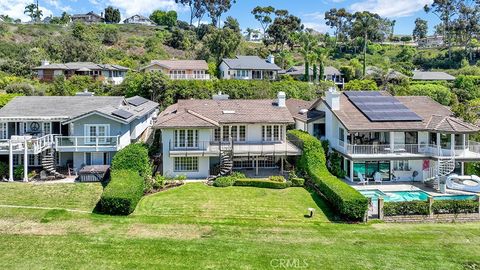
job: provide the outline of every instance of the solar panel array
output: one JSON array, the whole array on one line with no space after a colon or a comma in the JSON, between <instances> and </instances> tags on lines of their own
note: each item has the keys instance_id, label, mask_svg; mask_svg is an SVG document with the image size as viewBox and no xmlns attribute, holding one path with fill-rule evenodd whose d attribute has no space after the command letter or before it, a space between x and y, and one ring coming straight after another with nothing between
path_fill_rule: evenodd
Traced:
<instances>
[{"instance_id":1,"label":"solar panel array","mask_svg":"<svg viewBox=\"0 0 480 270\"><path fill-rule=\"evenodd\" d=\"M129 117L133 116L133 113L127 111L122 109L119 109L114 111L113 110L112 115L114 115L121 118L126 119L131 118Z\"/></svg>"},{"instance_id":2,"label":"solar panel array","mask_svg":"<svg viewBox=\"0 0 480 270\"><path fill-rule=\"evenodd\" d=\"M422 118L399 101L399 100L392 96L383 96L380 92L368 91L346 91L345 94L349 99L370 121L375 122L398 121L422 121Z\"/></svg>"},{"instance_id":3,"label":"solar panel array","mask_svg":"<svg viewBox=\"0 0 480 270\"><path fill-rule=\"evenodd\" d=\"M144 98L140 97L136 97L129 99L128 102L129 103L134 106L139 106L147 102L148 100Z\"/></svg>"}]
</instances>

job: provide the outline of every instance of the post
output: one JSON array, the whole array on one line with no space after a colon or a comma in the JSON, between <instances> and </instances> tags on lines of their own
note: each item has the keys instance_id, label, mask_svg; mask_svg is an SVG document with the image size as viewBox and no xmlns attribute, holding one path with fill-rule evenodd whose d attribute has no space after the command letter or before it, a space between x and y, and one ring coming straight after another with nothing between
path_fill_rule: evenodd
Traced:
<instances>
[{"instance_id":1,"label":"post","mask_svg":"<svg viewBox=\"0 0 480 270\"><path fill-rule=\"evenodd\" d=\"M284 159L282 155L281 160L281 173L283 176L284 170Z\"/></svg>"},{"instance_id":2,"label":"post","mask_svg":"<svg viewBox=\"0 0 480 270\"><path fill-rule=\"evenodd\" d=\"M462 138L463 142L462 144L464 152L466 149L467 151L467 138L466 134L462 134Z\"/></svg>"},{"instance_id":3,"label":"post","mask_svg":"<svg viewBox=\"0 0 480 270\"><path fill-rule=\"evenodd\" d=\"M9 140L9 180L10 182L14 181L13 174L14 169L13 166L13 147L12 142L13 141Z\"/></svg>"},{"instance_id":4,"label":"post","mask_svg":"<svg viewBox=\"0 0 480 270\"><path fill-rule=\"evenodd\" d=\"M479 204L479 207L478 212L480 216L480 196L477 196L477 200Z\"/></svg>"},{"instance_id":5,"label":"post","mask_svg":"<svg viewBox=\"0 0 480 270\"><path fill-rule=\"evenodd\" d=\"M74 137L75 147L75 151L78 151L78 137Z\"/></svg>"},{"instance_id":6,"label":"post","mask_svg":"<svg viewBox=\"0 0 480 270\"><path fill-rule=\"evenodd\" d=\"M437 149L437 155L440 156L441 154L441 137L440 133L436 133L436 137Z\"/></svg>"},{"instance_id":7,"label":"post","mask_svg":"<svg viewBox=\"0 0 480 270\"><path fill-rule=\"evenodd\" d=\"M24 175L23 180L24 182L28 182L28 142L29 141L25 140L24 147Z\"/></svg>"},{"instance_id":8,"label":"post","mask_svg":"<svg viewBox=\"0 0 480 270\"><path fill-rule=\"evenodd\" d=\"M256 167L256 176L258 176L258 170L259 172L258 165L258 160L259 156L257 156L255 157Z\"/></svg>"},{"instance_id":9,"label":"post","mask_svg":"<svg viewBox=\"0 0 480 270\"><path fill-rule=\"evenodd\" d=\"M450 147L451 151L451 155L455 156L455 144L456 146L455 139L455 134L452 133L450 136L451 136L451 140L450 138L451 143Z\"/></svg>"},{"instance_id":10,"label":"post","mask_svg":"<svg viewBox=\"0 0 480 270\"><path fill-rule=\"evenodd\" d=\"M351 182L354 182L354 163L353 158L351 161L350 159L350 163L349 174L350 172L349 177L349 178Z\"/></svg>"},{"instance_id":11,"label":"post","mask_svg":"<svg viewBox=\"0 0 480 270\"><path fill-rule=\"evenodd\" d=\"M381 220L385 219L384 218L384 213L383 209L384 205L384 199L383 197L379 197L378 200L378 218Z\"/></svg>"},{"instance_id":12,"label":"post","mask_svg":"<svg viewBox=\"0 0 480 270\"><path fill-rule=\"evenodd\" d=\"M461 168L460 167L461 171L461 173L460 171L461 175L464 175L465 171L464 162L460 162Z\"/></svg>"},{"instance_id":13,"label":"post","mask_svg":"<svg viewBox=\"0 0 480 270\"><path fill-rule=\"evenodd\" d=\"M433 217L433 212L432 208L433 202L434 200L432 196L429 196L427 200L428 200L429 208L429 217L433 218L431 217Z\"/></svg>"},{"instance_id":14,"label":"post","mask_svg":"<svg viewBox=\"0 0 480 270\"><path fill-rule=\"evenodd\" d=\"M395 134L394 132L390 132L390 152L392 153L394 152L395 142Z\"/></svg>"}]
</instances>

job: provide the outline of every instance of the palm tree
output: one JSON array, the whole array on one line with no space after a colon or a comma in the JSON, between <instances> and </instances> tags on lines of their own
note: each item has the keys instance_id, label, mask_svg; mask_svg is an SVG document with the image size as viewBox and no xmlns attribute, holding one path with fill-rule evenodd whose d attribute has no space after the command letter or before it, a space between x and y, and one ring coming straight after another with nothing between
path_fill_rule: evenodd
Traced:
<instances>
[{"instance_id":1,"label":"palm tree","mask_svg":"<svg viewBox=\"0 0 480 270\"><path fill-rule=\"evenodd\" d=\"M293 58L292 54L289 51L283 50L277 54L277 57L279 60L281 68L285 69L289 68L291 63L293 62Z\"/></svg>"},{"instance_id":2,"label":"palm tree","mask_svg":"<svg viewBox=\"0 0 480 270\"><path fill-rule=\"evenodd\" d=\"M324 48L319 47L315 49L315 52L317 56L316 59L318 64L319 74L319 80L323 80L324 76L325 67L325 63L328 58L329 54L329 52L328 50Z\"/></svg>"},{"instance_id":3,"label":"palm tree","mask_svg":"<svg viewBox=\"0 0 480 270\"><path fill-rule=\"evenodd\" d=\"M317 67L317 54L315 52L311 52L310 54L309 52L308 59L309 63L313 64L312 65L313 73L312 77L314 83L315 82L317 81L318 70Z\"/></svg>"},{"instance_id":4,"label":"palm tree","mask_svg":"<svg viewBox=\"0 0 480 270\"><path fill-rule=\"evenodd\" d=\"M310 76L309 71L310 73L309 66L309 56L314 46L318 43L316 37L311 34L306 32L302 32L299 37L299 41L301 44L300 52L304 59L305 67L305 73L304 78L306 81L310 81Z\"/></svg>"},{"instance_id":5,"label":"palm tree","mask_svg":"<svg viewBox=\"0 0 480 270\"><path fill-rule=\"evenodd\" d=\"M27 14L31 19L31 21L35 21L34 20L36 16L36 12L37 8L36 4L32 4L34 3L27 5L24 10L24 14Z\"/></svg>"}]
</instances>

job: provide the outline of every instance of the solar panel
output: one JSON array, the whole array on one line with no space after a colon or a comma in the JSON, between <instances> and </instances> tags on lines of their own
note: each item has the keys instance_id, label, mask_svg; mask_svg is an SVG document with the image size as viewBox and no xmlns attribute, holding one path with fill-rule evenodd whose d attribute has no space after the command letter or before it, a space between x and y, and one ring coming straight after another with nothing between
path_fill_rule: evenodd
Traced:
<instances>
[{"instance_id":1,"label":"solar panel","mask_svg":"<svg viewBox=\"0 0 480 270\"><path fill-rule=\"evenodd\" d=\"M113 115L117 116L121 118L126 119L127 119L134 115L130 112L126 111L122 109L120 109L113 111L112 114Z\"/></svg>"},{"instance_id":2,"label":"solar panel","mask_svg":"<svg viewBox=\"0 0 480 270\"><path fill-rule=\"evenodd\" d=\"M143 104L147 102L148 100L142 97L134 97L130 99L129 98L128 103L129 103L134 106L138 106Z\"/></svg>"},{"instance_id":3,"label":"solar panel","mask_svg":"<svg viewBox=\"0 0 480 270\"><path fill-rule=\"evenodd\" d=\"M399 121L422 121L423 119L399 101L399 100L392 96L383 96L381 93L372 91L347 91L345 93L351 102L372 122Z\"/></svg>"}]
</instances>

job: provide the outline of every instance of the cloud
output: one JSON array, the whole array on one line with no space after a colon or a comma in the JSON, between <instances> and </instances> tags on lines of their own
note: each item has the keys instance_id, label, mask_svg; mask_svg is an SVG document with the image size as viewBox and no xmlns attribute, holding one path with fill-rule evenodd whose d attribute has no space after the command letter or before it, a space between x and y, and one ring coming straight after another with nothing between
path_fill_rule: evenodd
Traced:
<instances>
[{"instance_id":1,"label":"cloud","mask_svg":"<svg viewBox=\"0 0 480 270\"><path fill-rule=\"evenodd\" d=\"M360 11L367 11L379 14L380 16L393 18L398 17L407 17L423 9L424 6L433 2L433 0L399 0L395 1L389 0L365 0L367 1L358 2L353 4L349 7L353 12Z\"/></svg>"},{"instance_id":2,"label":"cloud","mask_svg":"<svg viewBox=\"0 0 480 270\"><path fill-rule=\"evenodd\" d=\"M327 33L330 29L330 27L326 25L326 24L322 22L323 23L313 22L303 22L305 28L310 28L315 30L318 32L323 33Z\"/></svg>"},{"instance_id":3,"label":"cloud","mask_svg":"<svg viewBox=\"0 0 480 270\"><path fill-rule=\"evenodd\" d=\"M319 11L315 12L309 13L304 14L304 17L312 19L320 20L324 20L325 14L324 12L317 12Z\"/></svg>"},{"instance_id":4,"label":"cloud","mask_svg":"<svg viewBox=\"0 0 480 270\"><path fill-rule=\"evenodd\" d=\"M125 17L129 17L136 14L148 15L152 13L155 9L170 10L179 10L179 6L175 2L174 0L134 0L136 1L130 0L108 0L107 4L120 8ZM92 1L97 1L95 0L89 0Z\"/></svg>"},{"instance_id":5,"label":"cloud","mask_svg":"<svg viewBox=\"0 0 480 270\"><path fill-rule=\"evenodd\" d=\"M46 3L52 7L53 7L57 10L68 12L71 12L72 10L73 9L69 6L63 5L60 0L47 0Z\"/></svg>"},{"instance_id":6,"label":"cloud","mask_svg":"<svg viewBox=\"0 0 480 270\"><path fill-rule=\"evenodd\" d=\"M30 21L30 17L28 17L25 13L24 15L25 6L26 6L32 3L32 1L30 0L0 0L0 14L7 15L11 17L16 19L20 19L24 22ZM46 17L52 15L53 13L52 11L40 5L39 7L42 11L43 13L43 17Z\"/></svg>"}]
</instances>

